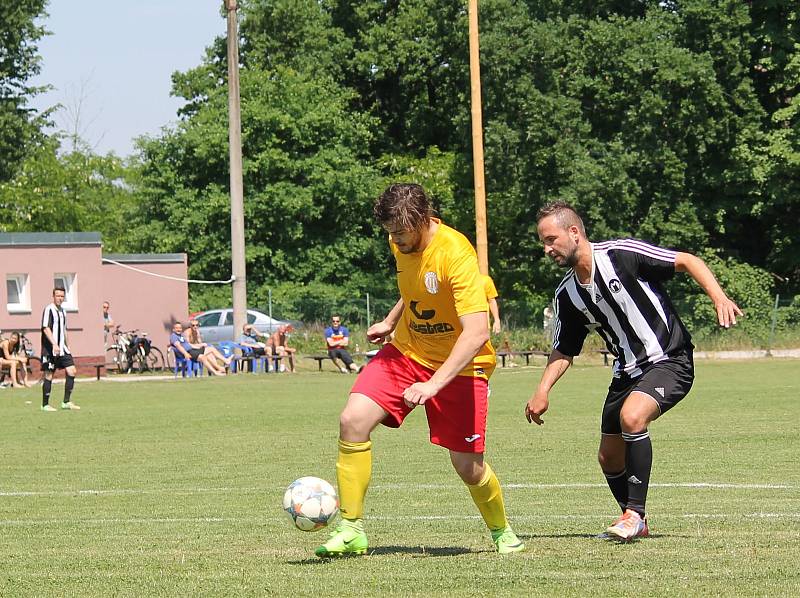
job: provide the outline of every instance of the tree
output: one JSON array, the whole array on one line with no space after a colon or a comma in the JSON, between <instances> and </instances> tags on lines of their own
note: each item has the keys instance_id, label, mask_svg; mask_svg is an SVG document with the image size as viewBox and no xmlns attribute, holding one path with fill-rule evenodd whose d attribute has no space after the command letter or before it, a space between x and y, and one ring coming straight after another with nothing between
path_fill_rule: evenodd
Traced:
<instances>
[{"instance_id":1,"label":"tree","mask_svg":"<svg viewBox=\"0 0 800 598\"><path fill-rule=\"evenodd\" d=\"M40 71L36 43L45 33L44 28L36 24L36 19L44 16L45 0L19 0L12 2L5 2L0 5L0 181L6 181L12 177L44 123L27 104L28 100L40 90L29 85L29 80Z\"/></svg>"},{"instance_id":2,"label":"tree","mask_svg":"<svg viewBox=\"0 0 800 598\"><path fill-rule=\"evenodd\" d=\"M372 136L373 120L348 108L353 96L330 79L312 79L294 70L282 68L270 71L253 68L242 71L241 85L246 237L249 290L251 297L264 297L266 288L287 281L302 284L314 282L354 289L364 288L376 263L384 260L388 250L371 223L371 204L379 179L367 158ZM143 250L188 251L191 277L226 279L230 270L230 241L228 179L227 95L224 87L192 91L192 97L207 96L194 106L193 113L174 130L157 139L143 140L140 173L141 208L131 244ZM196 293L193 297L202 308L204 299Z\"/></svg>"},{"instance_id":3,"label":"tree","mask_svg":"<svg viewBox=\"0 0 800 598\"><path fill-rule=\"evenodd\" d=\"M125 164L115 156L100 156L87 151L76 151L60 154L59 137L44 137L31 151L21 164L16 175L10 181L0 184L0 230L7 232L74 231L100 231L103 235L105 249L115 251L124 248L129 215L134 209L133 196L126 182L127 172Z\"/></svg>"}]
</instances>

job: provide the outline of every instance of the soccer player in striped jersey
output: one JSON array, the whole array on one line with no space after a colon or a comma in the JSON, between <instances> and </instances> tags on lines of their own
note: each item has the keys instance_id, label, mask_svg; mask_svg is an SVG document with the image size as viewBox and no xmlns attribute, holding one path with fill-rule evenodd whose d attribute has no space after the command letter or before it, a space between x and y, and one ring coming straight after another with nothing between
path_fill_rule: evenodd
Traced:
<instances>
[{"instance_id":1,"label":"soccer player in striped jersey","mask_svg":"<svg viewBox=\"0 0 800 598\"><path fill-rule=\"evenodd\" d=\"M336 466L342 521L329 539L314 551L321 557L362 554L369 548L363 520L364 503L372 467L371 432L380 424L396 429L418 405L426 412L431 442L448 449L451 463L467 487L490 532L495 548L501 555L521 551L525 546L508 525L500 483L484 457L488 400L488 379L497 363L487 324L487 300L474 249L463 235L433 217L429 200L421 186L413 184L391 184L374 205L376 220L386 229L397 266L397 281L401 298L383 321L371 325L366 334L371 342L378 344L392 337L365 367L356 380L340 418L339 452ZM407 452L409 464L418 459L410 447Z\"/></svg>"},{"instance_id":2,"label":"soccer player in striped jersey","mask_svg":"<svg viewBox=\"0 0 800 598\"><path fill-rule=\"evenodd\" d=\"M728 298L705 263L694 255L660 248L638 240L625 239L596 243L588 241L582 220L572 207L562 202L554 202L543 207L537 215L538 233L546 254L560 266L571 268L555 292L556 310L552 351L538 387L526 405L525 412L528 421L541 425L549 404L549 392L578 355L589 332L597 331L615 357L613 376L603 408L598 459L610 489L623 513L606 531L607 537L628 541L649 534L645 506L652 464L652 447L648 429L649 424L678 403L689 391L694 380L693 347L690 336L661 285L677 272L687 272L713 300L720 326L729 328L743 312Z\"/></svg>"},{"instance_id":3,"label":"soccer player in striped jersey","mask_svg":"<svg viewBox=\"0 0 800 598\"><path fill-rule=\"evenodd\" d=\"M46 412L57 411L49 403L53 376L56 369L64 369L66 374L64 396L61 408L67 410L77 410L81 408L71 401L71 394L73 390L76 371L73 358L67 344L67 332L66 315L62 306L66 295L65 288L57 287L52 291L53 302L47 305L43 312L41 345L42 349L42 368L44 372L42 410Z\"/></svg>"}]
</instances>

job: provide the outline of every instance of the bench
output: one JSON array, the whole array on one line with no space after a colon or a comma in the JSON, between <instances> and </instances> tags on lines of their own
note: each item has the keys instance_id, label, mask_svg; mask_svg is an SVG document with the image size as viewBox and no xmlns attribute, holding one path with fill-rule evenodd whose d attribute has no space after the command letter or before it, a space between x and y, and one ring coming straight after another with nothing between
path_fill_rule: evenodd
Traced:
<instances>
[{"instance_id":1,"label":"bench","mask_svg":"<svg viewBox=\"0 0 800 598\"><path fill-rule=\"evenodd\" d=\"M92 366L96 368L96 380L100 381L101 377L101 370L106 370L106 365L104 364L95 364Z\"/></svg>"},{"instance_id":2,"label":"bench","mask_svg":"<svg viewBox=\"0 0 800 598\"><path fill-rule=\"evenodd\" d=\"M312 359L316 360L318 364L318 370L322 372L322 365L325 360L330 360L330 357L326 354L317 354L313 355L308 355L304 356L305 358Z\"/></svg>"},{"instance_id":3,"label":"bench","mask_svg":"<svg viewBox=\"0 0 800 598\"><path fill-rule=\"evenodd\" d=\"M550 353L545 351L535 350L525 350L521 351L499 351L495 353L501 360L501 367L506 367L506 358L510 358L514 356L524 356L526 361L526 366L530 365L530 360L531 356L538 356L549 357Z\"/></svg>"},{"instance_id":4,"label":"bench","mask_svg":"<svg viewBox=\"0 0 800 598\"><path fill-rule=\"evenodd\" d=\"M610 356L614 357L613 353L606 349L600 349L596 351L601 354L602 354L604 363L604 367L609 365L609 356Z\"/></svg>"}]
</instances>

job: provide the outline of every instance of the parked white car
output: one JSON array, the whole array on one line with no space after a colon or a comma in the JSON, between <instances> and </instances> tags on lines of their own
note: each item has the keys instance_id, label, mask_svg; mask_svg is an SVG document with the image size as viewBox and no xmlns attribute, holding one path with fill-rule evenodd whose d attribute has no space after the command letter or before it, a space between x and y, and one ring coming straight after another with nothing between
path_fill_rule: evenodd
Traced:
<instances>
[{"instance_id":1,"label":"parked white car","mask_svg":"<svg viewBox=\"0 0 800 598\"><path fill-rule=\"evenodd\" d=\"M203 340L209 343L215 343L223 341L238 341L242 333L241 329L234 333L233 324L233 309L214 309L195 314L194 319L198 320ZM277 330L280 325L289 325L289 322L271 318L267 315L257 311L247 309L247 323L254 325L260 333L268 335Z\"/></svg>"}]
</instances>

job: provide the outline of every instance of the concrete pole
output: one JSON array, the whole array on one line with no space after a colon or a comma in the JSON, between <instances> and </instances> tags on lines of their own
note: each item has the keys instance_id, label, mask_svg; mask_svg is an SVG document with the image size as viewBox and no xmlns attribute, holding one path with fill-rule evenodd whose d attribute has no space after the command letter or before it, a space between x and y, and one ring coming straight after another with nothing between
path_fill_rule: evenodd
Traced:
<instances>
[{"instance_id":1,"label":"concrete pole","mask_svg":"<svg viewBox=\"0 0 800 598\"><path fill-rule=\"evenodd\" d=\"M230 182L231 206L231 256L234 281L232 285L234 340L238 339L246 320L247 298L244 230L243 189L239 76L239 67L237 13L237 0L226 0L227 22L227 51L228 73Z\"/></svg>"},{"instance_id":2,"label":"concrete pole","mask_svg":"<svg viewBox=\"0 0 800 598\"><path fill-rule=\"evenodd\" d=\"M484 173L481 84L480 77L478 11L478 0L469 0L468 8L469 22L469 43L470 65L472 136L475 203L476 235L476 246L480 272L488 275L488 250L486 204Z\"/></svg>"}]
</instances>

